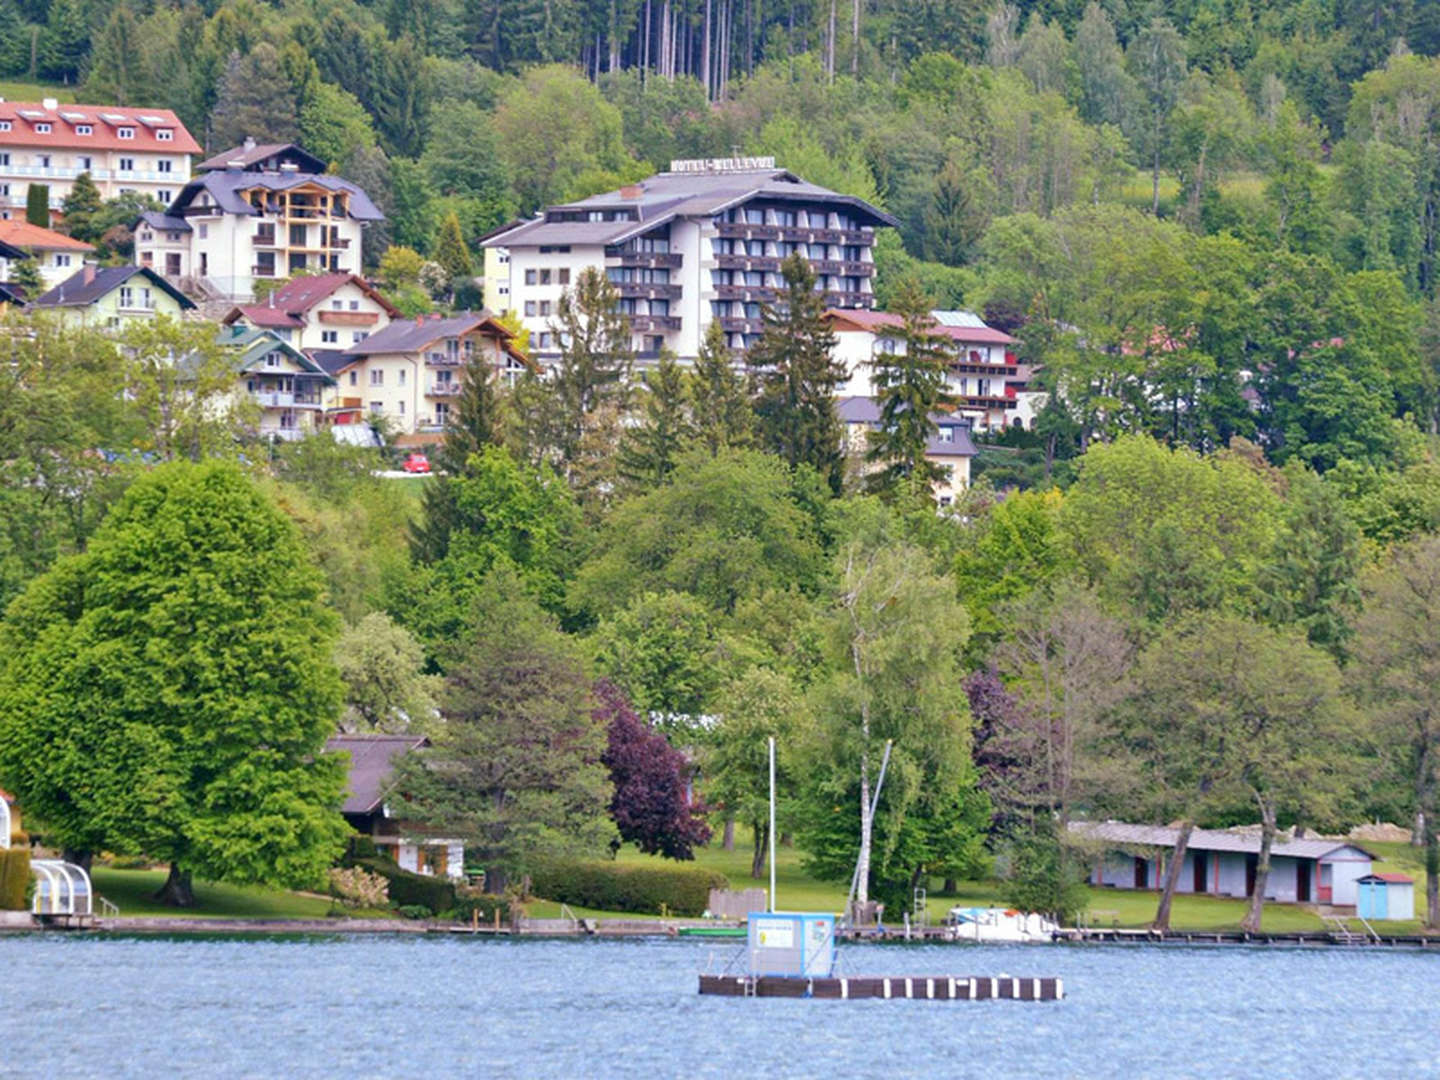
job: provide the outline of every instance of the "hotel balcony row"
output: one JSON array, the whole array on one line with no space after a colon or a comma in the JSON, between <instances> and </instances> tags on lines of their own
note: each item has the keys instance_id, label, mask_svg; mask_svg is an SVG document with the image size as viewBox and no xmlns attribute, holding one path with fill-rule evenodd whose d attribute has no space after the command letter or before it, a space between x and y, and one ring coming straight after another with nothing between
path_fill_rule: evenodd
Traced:
<instances>
[{"instance_id":1,"label":"hotel balcony row","mask_svg":"<svg viewBox=\"0 0 1440 1080\"><path fill-rule=\"evenodd\" d=\"M756 256L741 254L721 254L712 256L715 267L724 270L779 272L784 258L775 256ZM835 276L873 277L875 271L874 263L860 261L816 260L810 258L809 263L817 274Z\"/></svg>"},{"instance_id":2,"label":"hotel balcony row","mask_svg":"<svg viewBox=\"0 0 1440 1080\"><path fill-rule=\"evenodd\" d=\"M620 298L652 300L662 299L667 300L679 300L684 292L680 284L672 284L641 282L614 282L613 285Z\"/></svg>"},{"instance_id":3,"label":"hotel balcony row","mask_svg":"<svg viewBox=\"0 0 1440 1080\"><path fill-rule=\"evenodd\" d=\"M871 245L874 241L874 229L838 229L772 225L737 222L720 222L715 225L717 235L722 238L783 241L848 245Z\"/></svg>"},{"instance_id":4,"label":"hotel balcony row","mask_svg":"<svg viewBox=\"0 0 1440 1080\"><path fill-rule=\"evenodd\" d=\"M639 251L626 245L612 245L605 248L605 256L607 260L613 260L613 266L658 269L677 269L683 266L683 256L679 253L663 253Z\"/></svg>"},{"instance_id":5,"label":"hotel balcony row","mask_svg":"<svg viewBox=\"0 0 1440 1080\"><path fill-rule=\"evenodd\" d=\"M324 239L323 243L314 245L304 242L298 244L283 242L274 230L257 229L252 236L252 242L255 247L274 248L290 248L310 250L348 250L351 245L351 239L332 236Z\"/></svg>"}]
</instances>

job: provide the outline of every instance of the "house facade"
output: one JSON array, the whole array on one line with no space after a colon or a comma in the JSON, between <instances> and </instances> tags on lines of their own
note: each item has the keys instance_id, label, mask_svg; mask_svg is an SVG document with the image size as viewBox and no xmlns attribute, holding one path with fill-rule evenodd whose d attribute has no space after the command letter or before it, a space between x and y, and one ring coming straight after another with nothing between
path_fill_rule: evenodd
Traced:
<instances>
[{"instance_id":1,"label":"house facade","mask_svg":"<svg viewBox=\"0 0 1440 1080\"><path fill-rule=\"evenodd\" d=\"M220 343L235 352L238 401L254 406L256 418L256 432L262 439L293 441L313 435L322 425L327 392L334 384L334 379L301 350L268 330L236 325L221 330Z\"/></svg>"},{"instance_id":2,"label":"house facade","mask_svg":"<svg viewBox=\"0 0 1440 1080\"><path fill-rule=\"evenodd\" d=\"M643 361L668 348L684 361L693 360L711 322L719 319L732 348L743 351L762 333L761 304L775 300L782 287L780 262L794 252L811 261L829 306L842 309L873 308L875 230L896 224L896 220L863 200L813 185L775 165L773 157L672 161L670 170L604 194L546 209L537 218L491 236L482 246L506 253L509 305L530 333L531 353L544 365L558 354L552 323L561 296L585 268L597 268L614 284L631 327L636 355Z\"/></svg>"},{"instance_id":3,"label":"house facade","mask_svg":"<svg viewBox=\"0 0 1440 1080\"><path fill-rule=\"evenodd\" d=\"M262 303L234 307L223 319L224 325L265 329L302 350L342 350L363 341L371 334L386 327L400 312L359 274L344 272L296 277L270 293Z\"/></svg>"},{"instance_id":4,"label":"house facade","mask_svg":"<svg viewBox=\"0 0 1440 1080\"><path fill-rule=\"evenodd\" d=\"M1357 845L1342 841L1319 839L1277 840L1273 845L1265 899L1279 902L1320 904L1350 908L1357 904L1359 880L1371 873L1375 855ZM1122 889L1161 889L1169 857L1175 847L1179 829L1111 822L1073 822L1071 834L1099 850L1092 864L1089 881L1092 885ZM1260 846L1259 833L1193 829L1176 884L1178 892L1237 898L1248 897L1254 885Z\"/></svg>"},{"instance_id":5,"label":"house facade","mask_svg":"<svg viewBox=\"0 0 1440 1080\"><path fill-rule=\"evenodd\" d=\"M168 204L191 178L191 157L202 149L172 111L163 109L61 104L55 99L44 99L38 103L0 102L0 219L24 220L30 186L45 185L52 219L58 219L64 202L79 175L88 171L104 199L130 192L146 195Z\"/></svg>"},{"instance_id":6,"label":"house facade","mask_svg":"<svg viewBox=\"0 0 1440 1080\"><path fill-rule=\"evenodd\" d=\"M95 250L92 245L46 228L33 225L21 219L0 220L0 280L12 280L16 262L32 258L46 288L57 285L73 276Z\"/></svg>"},{"instance_id":7,"label":"house facade","mask_svg":"<svg viewBox=\"0 0 1440 1080\"><path fill-rule=\"evenodd\" d=\"M251 303L256 279L282 279L298 273L356 273L360 269L363 226L384 218L363 190L349 181L325 173L325 163L294 144L257 144L248 142L198 164L196 177L182 187L163 215L143 217L137 225L135 263L158 269L184 288L201 290L214 297Z\"/></svg>"},{"instance_id":8,"label":"house facade","mask_svg":"<svg viewBox=\"0 0 1440 1080\"><path fill-rule=\"evenodd\" d=\"M946 391L956 400L956 412L970 420L974 431L992 432L1015 426L1031 429L1044 400L1030 388L1030 369L1018 363L1011 349L1015 342L1011 336L990 327L972 313L957 311L934 311L932 331L950 342L953 353L946 370ZM873 376L877 358L883 354L904 354L903 319L894 313L860 310L830 310L825 316L837 338L836 359L844 366L848 377L841 393L847 396L870 396L874 394Z\"/></svg>"},{"instance_id":9,"label":"house facade","mask_svg":"<svg viewBox=\"0 0 1440 1080\"><path fill-rule=\"evenodd\" d=\"M525 368L526 360L511 344L512 333L488 312L445 317L434 315L396 320L341 352L339 358L316 358L337 377L326 411L340 424L364 418L382 420L394 434L440 436L460 389L463 368L470 363L488 364L496 378L512 383Z\"/></svg>"},{"instance_id":10,"label":"house facade","mask_svg":"<svg viewBox=\"0 0 1440 1080\"><path fill-rule=\"evenodd\" d=\"M941 477L931 485L937 504L948 508L970 484L972 460L977 452L971 436L970 420L955 415L938 413L930 416L937 433L927 442L925 460L937 467ZM837 402L837 413L845 429L845 452L857 475L880 469L880 464L865 461L870 433L880 428L881 410L876 401L869 397L844 397Z\"/></svg>"},{"instance_id":11,"label":"house facade","mask_svg":"<svg viewBox=\"0 0 1440 1080\"><path fill-rule=\"evenodd\" d=\"M161 316L178 320L196 305L155 272L136 266L100 267L87 264L68 278L33 301L32 309L50 313L67 325L119 330L136 321L151 321Z\"/></svg>"},{"instance_id":12,"label":"house facade","mask_svg":"<svg viewBox=\"0 0 1440 1080\"><path fill-rule=\"evenodd\" d=\"M405 798L395 787L393 772L401 757L430 745L424 736L375 734L334 735L326 744L327 752L345 752L349 758L348 788L341 813L356 832L372 838L378 850L403 869L419 874L459 879L464 877L464 843L434 835L423 825L404 817Z\"/></svg>"}]
</instances>

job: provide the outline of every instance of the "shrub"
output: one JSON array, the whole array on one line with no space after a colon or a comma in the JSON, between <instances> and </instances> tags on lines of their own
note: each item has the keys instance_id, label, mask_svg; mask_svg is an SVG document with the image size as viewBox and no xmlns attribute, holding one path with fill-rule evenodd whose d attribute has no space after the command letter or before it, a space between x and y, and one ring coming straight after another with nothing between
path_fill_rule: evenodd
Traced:
<instances>
[{"instance_id":1,"label":"shrub","mask_svg":"<svg viewBox=\"0 0 1440 1080\"><path fill-rule=\"evenodd\" d=\"M379 853L372 837L357 833L350 837L348 843L348 852L350 857L354 859L372 859L377 857Z\"/></svg>"},{"instance_id":2,"label":"shrub","mask_svg":"<svg viewBox=\"0 0 1440 1080\"><path fill-rule=\"evenodd\" d=\"M347 868L330 868L329 875L331 893L349 907L382 908L389 905L388 880L382 875L368 871L358 866Z\"/></svg>"},{"instance_id":3,"label":"shrub","mask_svg":"<svg viewBox=\"0 0 1440 1080\"><path fill-rule=\"evenodd\" d=\"M640 866L601 861L554 860L540 863L531 872L533 894L544 898L598 909L657 914L662 908L676 915L699 916L707 909L710 889L728 887L727 879L717 872L691 866Z\"/></svg>"},{"instance_id":4,"label":"shrub","mask_svg":"<svg viewBox=\"0 0 1440 1080\"><path fill-rule=\"evenodd\" d=\"M425 919L431 918L433 913L431 909L423 905L406 904L397 908L397 912L401 917L414 920Z\"/></svg>"},{"instance_id":5,"label":"shrub","mask_svg":"<svg viewBox=\"0 0 1440 1080\"><path fill-rule=\"evenodd\" d=\"M149 868L151 861L148 857L139 855L112 856L108 861L110 868L118 870L141 870Z\"/></svg>"},{"instance_id":6,"label":"shrub","mask_svg":"<svg viewBox=\"0 0 1440 1080\"><path fill-rule=\"evenodd\" d=\"M499 910L501 924L508 924L512 916L512 903L509 897L483 893L473 890L463 889L458 891L454 907L451 913L456 921L468 923L472 920L472 912L481 924L488 924L494 919L496 910Z\"/></svg>"},{"instance_id":7,"label":"shrub","mask_svg":"<svg viewBox=\"0 0 1440 1080\"><path fill-rule=\"evenodd\" d=\"M26 910L27 891L30 883L30 851L28 845L22 845L0 850L0 910Z\"/></svg>"},{"instance_id":8,"label":"shrub","mask_svg":"<svg viewBox=\"0 0 1440 1080\"><path fill-rule=\"evenodd\" d=\"M446 878L420 875L401 869L387 858L347 859L349 866L358 867L385 878L388 883L389 902L398 906L423 906L432 911L445 911L455 906L455 885Z\"/></svg>"}]
</instances>

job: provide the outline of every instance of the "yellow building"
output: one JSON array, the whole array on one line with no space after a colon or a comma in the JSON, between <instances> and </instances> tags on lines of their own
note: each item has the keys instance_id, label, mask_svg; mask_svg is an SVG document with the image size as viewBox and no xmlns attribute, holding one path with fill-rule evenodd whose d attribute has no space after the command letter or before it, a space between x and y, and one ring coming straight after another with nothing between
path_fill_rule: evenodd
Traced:
<instances>
[{"instance_id":1,"label":"yellow building","mask_svg":"<svg viewBox=\"0 0 1440 1080\"><path fill-rule=\"evenodd\" d=\"M150 321L161 315L179 320L185 311L194 309L194 303L152 270L139 266L99 267L88 265L34 301L34 310L52 313L67 325L119 330L135 320Z\"/></svg>"}]
</instances>

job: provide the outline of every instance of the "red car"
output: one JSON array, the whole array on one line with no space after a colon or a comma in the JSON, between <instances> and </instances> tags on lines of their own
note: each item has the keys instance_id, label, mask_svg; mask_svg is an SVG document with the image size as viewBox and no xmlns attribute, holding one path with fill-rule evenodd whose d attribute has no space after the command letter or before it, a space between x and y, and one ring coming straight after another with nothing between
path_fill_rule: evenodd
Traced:
<instances>
[{"instance_id":1,"label":"red car","mask_svg":"<svg viewBox=\"0 0 1440 1080\"><path fill-rule=\"evenodd\" d=\"M427 474L431 472L431 466L425 453L414 452L407 455L402 464L403 472L414 474Z\"/></svg>"}]
</instances>

